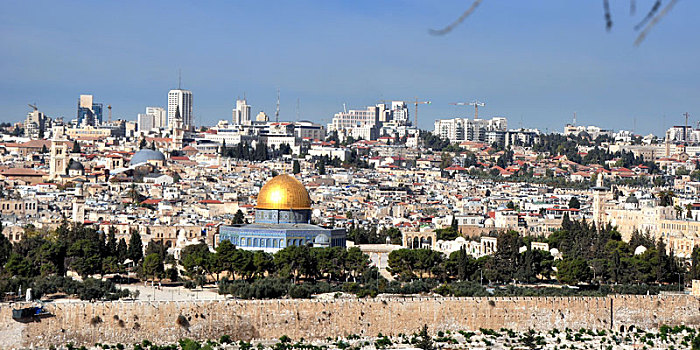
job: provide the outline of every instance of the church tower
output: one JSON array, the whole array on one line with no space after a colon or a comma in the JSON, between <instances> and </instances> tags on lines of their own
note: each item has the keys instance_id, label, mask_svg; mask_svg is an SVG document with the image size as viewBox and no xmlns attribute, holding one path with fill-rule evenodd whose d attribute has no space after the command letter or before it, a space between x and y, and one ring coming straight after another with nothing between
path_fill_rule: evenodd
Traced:
<instances>
[{"instance_id":1,"label":"church tower","mask_svg":"<svg viewBox=\"0 0 700 350\"><path fill-rule=\"evenodd\" d=\"M182 150L184 141L184 136L183 121L180 114L179 106L178 106L175 113L175 117L172 126L172 148L175 150Z\"/></svg>"},{"instance_id":2,"label":"church tower","mask_svg":"<svg viewBox=\"0 0 700 350\"><path fill-rule=\"evenodd\" d=\"M69 155L68 144L68 140L59 140L54 137L51 142L50 159L50 178L55 179L61 176L66 174L70 156Z\"/></svg>"}]
</instances>

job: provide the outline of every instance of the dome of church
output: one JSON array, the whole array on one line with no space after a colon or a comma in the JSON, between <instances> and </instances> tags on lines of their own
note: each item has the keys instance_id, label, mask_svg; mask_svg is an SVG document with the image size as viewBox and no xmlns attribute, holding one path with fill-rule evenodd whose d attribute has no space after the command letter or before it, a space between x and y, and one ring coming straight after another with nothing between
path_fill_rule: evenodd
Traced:
<instances>
[{"instance_id":1,"label":"dome of church","mask_svg":"<svg viewBox=\"0 0 700 350\"><path fill-rule=\"evenodd\" d=\"M261 189L258 195L256 209L296 210L309 210L311 202L308 192L302 183L292 176L287 174L283 174L275 177L266 183Z\"/></svg>"},{"instance_id":2,"label":"dome of church","mask_svg":"<svg viewBox=\"0 0 700 350\"><path fill-rule=\"evenodd\" d=\"M626 198L626 199L625 203L634 204L638 204L639 202L639 201L634 194L631 195Z\"/></svg>"},{"instance_id":3,"label":"dome of church","mask_svg":"<svg viewBox=\"0 0 700 350\"><path fill-rule=\"evenodd\" d=\"M134 154L131 159L129 164L133 165L143 163L150 161L165 161L165 155L159 151L148 149L141 149Z\"/></svg>"},{"instance_id":4,"label":"dome of church","mask_svg":"<svg viewBox=\"0 0 700 350\"><path fill-rule=\"evenodd\" d=\"M84 166L80 162L76 161L72 161L68 169L69 170L83 171L84 170Z\"/></svg>"}]
</instances>

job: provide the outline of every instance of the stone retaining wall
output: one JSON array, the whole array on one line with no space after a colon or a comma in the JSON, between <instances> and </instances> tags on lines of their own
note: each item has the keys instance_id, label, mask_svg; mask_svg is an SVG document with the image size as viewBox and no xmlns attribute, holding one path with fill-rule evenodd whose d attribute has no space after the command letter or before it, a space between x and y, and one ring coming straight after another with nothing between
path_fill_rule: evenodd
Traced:
<instances>
[{"instance_id":1,"label":"stone retaining wall","mask_svg":"<svg viewBox=\"0 0 700 350\"><path fill-rule=\"evenodd\" d=\"M655 328L663 324L673 325L684 324L700 328L700 297L680 295L657 296L454 298L424 298L309 300L215 301L161 302L96 302L49 303L45 308L55 315L28 323L13 321L10 311L21 304L0 304L0 348L59 345L72 342L76 345L91 345L97 343L133 343L148 339L157 343L171 343L182 337L197 339L217 339L225 333L236 339L276 339L285 334L293 338L317 339L354 334L374 336L380 333L391 335L415 332L425 323L431 331L446 330L477 330L481 328L526 330L530 328L545 330L571 328L605 329L634 326L644 328Z\"/></svg>"}]
</instances>

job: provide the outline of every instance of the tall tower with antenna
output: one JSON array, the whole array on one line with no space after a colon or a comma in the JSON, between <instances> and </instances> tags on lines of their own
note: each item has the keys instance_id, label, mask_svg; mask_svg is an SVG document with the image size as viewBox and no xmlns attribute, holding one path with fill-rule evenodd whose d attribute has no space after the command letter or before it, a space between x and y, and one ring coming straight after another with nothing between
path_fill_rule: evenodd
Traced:
<instances>
[{"instance_id":1,"label":"tall tower with antenna","mask_svg":"<svg viewBox=\"0 0 700 350\"><path fill-rule=\"evenodd\" d=\"M275 122L279 122L280 103L280 91L278 87L277 92L277 102L275 116Z\"/></svg>"},{"instance_id":2,"label":"tall tower with antenna","mask_svg":"<svg viewBox=\"0 0 700 350\"><path fill-rule=\"evenodd\" d=\"M178 72L178 88L169 91L168 96L168 123L171 128L176 120L176 112L179 111L179 115L185 130L191 130L194 128L193 109L193 102L192 91L181 89L181 69Z\"/></svg>"}]
</instances>

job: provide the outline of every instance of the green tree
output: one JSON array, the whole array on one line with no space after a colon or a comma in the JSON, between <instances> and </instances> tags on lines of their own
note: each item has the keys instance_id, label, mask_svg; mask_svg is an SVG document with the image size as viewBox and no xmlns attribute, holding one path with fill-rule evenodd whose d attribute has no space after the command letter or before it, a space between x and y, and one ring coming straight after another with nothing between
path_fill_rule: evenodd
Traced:
<instances>
[{"instance_id":1,"label":"green tree","mask_svg":"<svg viewBox=\"0 0 700 350\"><path fill-rule=\"evenodd\" d=\"M264 277L266 273L273 271L274 267L274 261L272 255L268 253L258 250L253 253L253 257L252 261L254 270L254 276L260 277Z\"/></svg>"},{"instance_id":2,"label":"green tree","mask_svg":"<svg viewBox=\"0 0 700 350\"><path fill-rule=\"evenodd\" d=\"M562 283L570 285L575 285L581 282L589 281L592 277L591 271L586 261L580 258L567 258L559 262L557 266L557 279Z\"/></svg>"},{"instance_id":3,"label":"green tree","mask_svg":"<svg viewBox=\"0 0 700 350\"><path fill-rule=\"evenodd\" d=\"M691 280L700 280L700 248L699 246L695 246L692 251L691 256L691 267L689 272L689 276Z\"/></svg>"},{"instance_id":4,"label":"green tree","mask_svg":"<svg viewBox=\"0 0 700 350\"><path fill-rule=\"evenodd\" d=\"M74 141L73 143L73 147L71 153L81 153L81 147L79 142L78 141Z\"/></svg>"},{"instance_id":5,"label":"green tree","mask_svg":"<svg viewBox=\"0 0 700 350\"><path fill-rule=\"evenodd\" d=\"M2 271L2 268L5 264L9 258L12 251L12 244L6 236L2 234L3 228L2 222L0 222L0 271Z\"/></svg>"},{"instance_id":6,"label":"green tree","mask_svg":"<svg viewBox=\"0 0 700 350\"><path fill-rule=\"evenodd\" d=\"M325 162L324 158L321 158L317 163L317 170L319 175L325 175L326 173Z\"/></svg>"},{"instance_id":7,"label":"green tree","mask_svg":"<svg viewBox=\"0 0 700 350\"><path fill-rule=\"evenodd\" d=\"M200 243L198 244L186 246L181 252L180 264L182 265L188 275L191 279L199 282L201 287L204 283L206 274L210 273L212 265L212 254L209 250L209 248L206 243Z\"/></svg>"},{"instance_id":8,"label":"green tree","mask_svg":"<svg viewBox=\"0 0 700 350\"><path fill-rule=\"evenodd\" d=\"M692 346L691 350L700 350L700 333L693 338L691 346Z\"/></svg>"},{"instance_id":9,"label":"green tree","mask_svg":"<svg viewBox=\"0 0 700 350\"><path fill-rule=\"evenodd\" d=\"M417 255L410 249L400 249L390 252L388 260L388 266L387 270L394 276L398 277L399 280L407 281L416 277L414 272L417 264Z\"/></svg>"},{"instance_id":10,"label":"green tree","mask_svg":"<svg viewBox=\"0 0 700 350\"><path fill-rule=\"evenodd\" d=\"M105 247L106 251L106 255L111 256L117 256L117 246L118 244L116 238L116 229L114 226L110 226L108 233L107 240Z\"/></svg>"},{"instance_id":11,"label":"green tree","mask_svg":"<svg viewBox=\"0 0 700 350\"><path fill-rule=\"evenodd\" d=\"M230 276L235 278L236 266L237 250L235 246L228 240L222 240L217 247L214 260L218 267L221 272L228 272Z\"/></svg>"},{"instance_id":12,"label":"green tree","mask_svg":"<svg viewBox=\"0 0 700 350\"><path fill-rule=\"evenodd\" d=\"M416 347L423 350L434 350L435 348L432 338L429 334L428 332L428 328L426 324L425 323L418 334L419 339L420 338L416 344Z\"/></svg>"},{"instance_id":13,"label":"green tree","mask_svg":"<svg viewBox=\"0 0 700 350\"><path fill-rule=\"evenodd\" d=\"M145 251L145 256L149 255L150 254L157 254L162 261L165 261L166 257L168 256L167 251L167 247L160 241L155 240L151 240L147 245Z\"/></svg>"},{"instance_id":14,"label":"green tree","mask_svg":"<svg viewBox=\"0 0 700 350\"><path fill-rule=\"evenodd\" d=\"M301 172L300 165L299 161L295 159L293 162L293 169L292 173L295 174L299 174Z\"/></svg>"},{"instance_id":15,"label":"green tree","mask_svg":"<svg viewBox=\"0 0 700 350\"><path fill-rule=\"evenodd\" d=\"M244 224L245 222L245 218L243 213L239 208L235 214L233 219L232 222L233 225Z\"/></svg>"},{"instance_id":16,"label":"green tree","mask_svg":"<svg viewBox=\"0 0 700 350\"><path fill-rule=\"evenodd\" d=\"M31 277L35 274L33 271L33 266L27 257L21 255L15 252L12 252L4 266L4 271L10 276Z\"/></svg>"},{"instance_id":17,"label":"green tree","mask_svg":"<svg viewBox=\"0 0 700 350\"><path fill-rule=\"evenodd\" d=\"M580 209L580 206L581 204L577 197L573 196L572 196L568 203L569 208L572 209Z\"/></svg>"},{"instance_id":18,"label":"green tree","mask_svg":"<svg viewBox=\"0 0 700 350\"><path fill-rule=\"evenodd\" d=\"M478 271L478 265L475 259L467 253L465 248L461 246L460 250L451 253L449 257L445 262L445 267L449 275L460 281L465 281L470 280L472 276Z\"/></svg>"},{"instance_id":19,"label":"green tree","mask_svg":"<svg viewBox=\"0 0 700 350\"><path fill-rule=\"evenodd\" d=\"M102 257L98 241L89 239L81 239L71 244L67 252L67 255L70 262L70 267L78 273L81 277L86 278L90 275L102 273Z\"/></svg>"},{"instance_id":20,"label":"green tree","mask_svg":"<svg viewBox=\"0 0 700 350\"><path fill-rule=\"evenodd\" d=\"M123 263L125 259L129 258L128 257L128 247L126 242L124 238L120 238L117 245L116 253L117 259L119 263Z\"/></svg>"},{"instance_id":21,"label":"green tree","mask_svg":"<svg viewBox=\"0 0 700 350\"><path fill-rule=\"evenodd\" d=\"M491 280L501 281L505 282L513 280L518 267L519 259L520 255L519 250L523 243L522 239L517 231L512 230L499 233L497 238L497 248L496 252L488 262L485 275Z\"/></svg>"},{"instance_id":22,"label":"green tree","mask_svg":"<svg viewBox=\"0 0 700 350\"><path fill-rule=\"evenodd\" d=\"M131 230L131 233L127 253L127 257L133 261L136 266L143 257L143 244L140 235L137 230Z\"/></svg>"},{"instance_id":23,"label":"green tree","mask_svg":"<svg viewBox=\"0 0 700 350\"><path fill-rule=\"evenodd\" d=\"M303 276L314 276L316 264L312 257L308 246L289 246L275 253L273 261L280 277L297 279Z\"/></svg>"},{"instance_id":24,"label":"green tree","mask_svg":"<svg viewBox=\"0 0 700 350\"><path fill-rule=\"evenodd\" d=\"M158 253L149 253L144 259L141 268L141 274L145 277L155 279L162 276L164 272L164 267L163 260Z\"/></svg>"},{"instance_id":25,"label":"green tree","mask_svg":"<svg viewBox=\"0 0 700 350\"><path fill-rule=\"evenodd\" d=\"M442 152L441 156L440 169L444 169L449 167L452 165L453 159L453 158L451 154L446 152Z\"/></svg>"},{"instance_id":26,"label":"green tree","mask_svg":"<svg viewBox=\"0 0 700 350\"><path fill-rule=\"evenodd\" d=\"M368 269L370 265L369 257L365 254L357 247L351 247L346 250L344 258L344 267L343 265L344 272L347 276L352 277L353 281L356 281L357 277L362 273Z\"/></svg>"},{"instance_id":27,"label":"green tree","mask_svg":"<svg viewBox=\"0 0 700 350\"><path fill-rule=\"evenodd\" d=\"M659 205L664 207L673 205L673 199L675 196L674 192L670 190L666 191L661 191L656 195L659 200Z\"/></svg>"}]
</instances>

